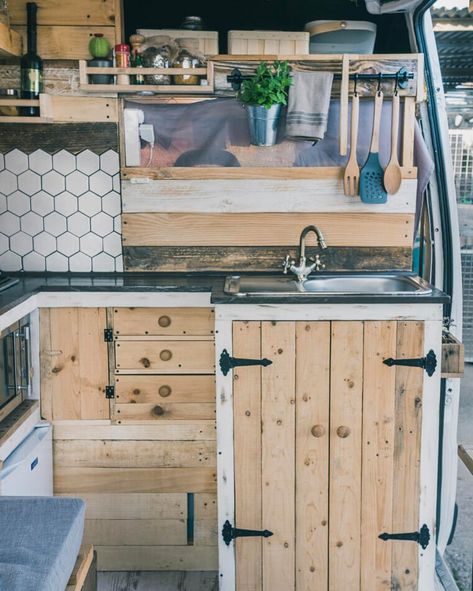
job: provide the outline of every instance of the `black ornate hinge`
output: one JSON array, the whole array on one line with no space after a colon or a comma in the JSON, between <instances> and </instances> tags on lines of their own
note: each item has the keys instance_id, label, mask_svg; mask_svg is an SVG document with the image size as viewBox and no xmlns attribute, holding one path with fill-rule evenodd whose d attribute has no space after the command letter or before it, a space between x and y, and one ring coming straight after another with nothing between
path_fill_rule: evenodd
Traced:
<instances>
[{"instance_id":1,"label":"black ornate hinge","mask_svg":"<svg viewBox=\"0 0 473 591\"><path fill-rule=\"evenodd\" d=\"M273 532L266 530L254 530L234 528L227 519L223 527L222 532L222 536L225 543L228 546L232 540L238 537L262 537L267 538L273 535Z\"/></svg>"},{"instance_id":2,"label":"black ornate hinge","mask_svg":"<svg viewBox=\"0 0 473 591\"><path fill-rule=\"evenodd\" d=\"M385 532L377 536L384 541L391 540L416 541L425 551L430 541L430 532L428 526L424 523L419 531L406 533L394 533L390 534Z\"/></svg>"},{"instance_id":3,"label":"black ornate hinge","mask_svg":"<svg viewBox=\"0 0 473 591\"><path fill-rule=\"evenodd\" d=\"M253 366L257 365L266 366L273 364L271 360L265 358L261 359L247 359L231 357L226 349L224 349L221 354L220 359L220 367L223 374L225 377L231 369L237 366Z\"/></svg>"},{"instance_id":4,"label":"black ornate hinge","mask_svg":"<svg viewBox=\"0 0 473 591\"><path fill-rule=\"evenodd\" d=\"M389 366L399 365L400 366L406 366L419 367L425 370L430 378L433 375L436 369L437 365L437 359L434 351L430 350L425 357L421 358L407 359L397 359L389 358L384 360L383 363Z\"/></svg>"}]
</instances>

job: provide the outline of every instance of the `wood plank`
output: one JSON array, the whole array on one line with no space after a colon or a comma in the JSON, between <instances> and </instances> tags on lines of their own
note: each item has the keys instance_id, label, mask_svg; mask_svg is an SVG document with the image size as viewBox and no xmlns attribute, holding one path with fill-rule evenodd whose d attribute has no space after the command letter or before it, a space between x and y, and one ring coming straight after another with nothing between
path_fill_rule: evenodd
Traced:
<instances>
[{"instance_id":1,"label":"wood plank","mask_svg":"<svg viewBox=\"0 0 473 591\"><path fill-rule=\"evenodd\" d=\"M302 590L316 589L320 591L328 591L328 570L329 478L329 438L330 428L329 419L330 397L330 322L313 322L309 323L297 322L296 327L296 486L296 588Z\"/></svg>"},{"instance_id":2,"label":"wood plank","mask_svg":"<svg viewBox=\"0 0 473 591\"><path fill-rule=\"evenodd\" d=\"M11 28L7 27L5 23L0 23L0 56L5 57L19 57L22 53L22 39L20 35L15 31Z\"/></svg>"},{"instance_id":3,"label":"wood plank","mask_svg":"<svg viewBox=\"0 0 473 591\"><path fill-rule=\"evenodd\" d=\"M416 118L415 113L416 105L414 97L405 97L404 102L404 114L403 133L402 164L405 168L413 165L414 157L414 135Z\"/></svg>"},{"instance_id":4,"label":"wood plank","mask_svg":"<svg viewBox=\"0 0 473 591\"><path fill-rule=\"evenodd\" d=\"M392 531L393 511L393 480L399 476L394 472L395 416L395 374L390 367L382 363L384 359L396 357L396 322L370 321L364 323L363 386L363 408L362 479L361 534L361 591L370 591L391 590L391 547L378 537L381 532ZM399 502L406 503L407 497L399 498Z\"/></svg>"},{"instance_id":5,"label":"wood plank","mask_svg":"<svg viewBox=\"0 0 473 591\"><path fill-rule=\"evenodd\" d=\"M214 571L218 569L218 563L217 548L210 546L189 546L185 547L167 546L97 546L98 566L98 571L130 571L183 570Z\"/></svg>"},{"instance_id":6,"label":"wood plank","mask_svg":"<svg viewBox=\"0 0 473 591\"><path fill-rule=\"evenodd\" d=\"M394 453L393 514L392 525L393 531L415 531L419 525L420 467L420 460L423 384L424 376L422 371L416 371L417 368L397 366L396 371L395 444ZM418 548L409 544L393 544L391 545L392 561L392 587L415 591L418 587ZM424 353L424 326L422 322L397 322L397 347L396 358L411 358L422 357ZM405 499L412 499L412 502L404 502Z\"/></svg>"},{"instance_id":7,"label":"wood plank","mask_svg":"<svg viewBox=\"0 0 473 591\"><path fill-rule=\"evenodd\" d=\"M214 308L165 308L159 307L157 308L114 308L114 332L115 336L128 335L139 335L204 336L210 336L214 334Z\"/></svg>"},{"instance_id":8,"label":"wood plank","mask_svg":"<svg viewBox=\"0 0 473 591\"><path fill-rule=\"evenodd\" d=\"M218 572L182 571L169 572L163 571L139 571L117 572L100 572L98 578L100 591L113 591L133 589L135 591L174 591L180 587L186 591L218 591Z\"/></svg>"},{"instance_id":9,"label":"wood plank","mask_svg":"<svg viewBox=\"0 0 473 591\"><path fill-rule=\"evenodd\" d=\"M63 466L86 467L142 468L161 467L186 467L215 466L216 459L215 442L173 441L121 441L105 440L89 441L55 440L54 445L54 459L55 467Z\"/></svg>"},{"instance_id":10,"label":"wood plank","mask_svg":"<svg viewBox=\"0 0 473 591\"><path fill-rule=\"evenodd\" d=\"M94 559L94 549L92 545L90 545L83 541L72 573L70 577L66 591L81 591Z\"/></svg>"},{"instance_id":11,"label":"wood plank","mask_svg":"<svg viewBox=\"0 0 473 591\"><path fill-rule=\"evenodd\" d=\"M109 520L105 519L85 520L84 535L84 542L102 546L143 546L147 545L154 546L187 546L187 519L154 519L150 516L146 519L133 520L129 519L117 519Z\"/></svg>"},{"instance_id":12,"label":"wood plank","mask_svg":"<svg viewBox=\"0 0 473 591\"><path fill-rule=\"evenodd\" d=\"M295 324L291 322L263 322L261 330L261 355L272 360L273 364L266 367L262 373L262 423L264 427L262 437L262 528L271 530L274 534L263 542L263 570L264 576L263 591L285 591L295 588L295 451Z\"/></svg>"},{"instance_id":13,"label":"wood plank","mask_svg":"<svg viewBox=\"0 0 473 591\"><path fill-rule=\"evenodd\" d=\"M465 363L464 358L464 344L459 341L452 333L448 332L442 335L442 349L441 372L441 378L460 378L464 376Z\"/></svg>"},{"instance_id":14,"label":"wood plank","mask_svg":"<svg viewBox=\"0 0 473 591\"><path fill-rule=\"evenodd\" d=\"M158 520L179 520L187 518L187 493L122 493L109 492L105 493L80 494L80 498L86 503L86 520L145 520L151 517ZM60 496L77 496L76 493L60 494ZM194 495L197 497L206 495Z\"/></svg>"},{"instance_id":15,"label":"wood plank","mask_svg":"<svg viewBox=\"0 0 473 591\"><path fill-rule=\"evenodd\" d=\"M211 520L196 520L194 523L194 544L197 546L217 546L220 533L218 526L217 519Z\"/></svg>"},{"instance_id":16,"label":"wood plank","mask_svg":"<svg viewBox=\"0 0 473 591\"><path fill-rule=\"evenodd\" d=\"M215 349L213 341L173 341L167 341L121 341L115 343L116 367L118 372L125 372L129 370L138 370L142 373L161 373L212 374L215 370Z\"/></svg>"},{"instance_id":17,"label":"wood plank","mask_svg":"<svg viewBox=\"0 0 473 591\"><path fill-rule=\"evenodd\" d=\"M297 246L288 247L167 247L124 247L123 251L125 270L130 271L145 272L154 271L213 271L242 272L267 270L277 272L281 271L281 262L288 253L293 258L297 257ZM334 271L364 270L377 271L397 269L409 271L412 267L412 247L331 247L323 253L323 259L327 269ZM309 246L306 250L308 257L313 257L319 249Z\"/></svg>"},{"instance_id":18,"label":"wood plank","mask_svg":"<svg viewBox=\"0 0 473 591\"><path fill-rule=\"evenodd\" d=\"M123 244L134 246L273 246L276 240L280 246L293 246L298 244L301 228L314 223L314 214L281 214L283 213L263 214L180 214L138 213L122 215ZM320 213L316 215L318 226L323 230L328 246L412 246L414 216L409 214L357 213L353 214L339 213Z\"/></svg>"},{"instance_id":19,"label":"wood plank","mask_svg":"<svg viewBox=\"0 0 473 591\"><path fill-rule=\"evenodd\" d=\"M112 47L115 41L115 31L114 26L94 26L92 31L89 26L56 26L44 25L38 27L38 54L44 59L53 59L70 60L89 59L88 43L93 34L100 33L109 41ZM26 47L26 27L22 25L13 27L22 36L24 47ZM38 10L39 15L42 10Z\"/></svg>"},{"instance_id":20,"label":"wood plank","mask_svg":"<svg viewBox=\"0 0 473 591\"><path fill-rule=\"evenodd\" d=\"M162 423L154 425L121 425L88 423L80 420L74 424L68 422L62 423L55 422L53 428L53 436L55 440L61 439L84 440L106 439L119 440L135 440L139 441L148 440L188 440L192 441L205 440L215 440L215 421L192 421L179 421Z\"/></svg>"},{"instance_id":21,"label":"wood plank","mask_svg":"<svg viewBox=\"0 0 473 591\"><path fill-rule=\"evenodd\" d=\"M261 438L262 425L261 404L261 367L255 366L234 369L233 410L234 426L235 496L235 516L237 527L262 530L262 484L261 461L262 457ZM262 580L262 538L236 539L236 590L243 591L247 589L261 590ZM257 322L233 322L233 355L238 357L261 358L261 324Z\"/></svg>"},{"instance_id":22,"label":"wood plank","mask_svg":"<svg viewBox=\"0 0 473 591\"><path fill-rule=\"evenodd\" d=\"M38 25L85 25L89 26L106 25L110 26L114 24L115 17L113 0L101 0L101 3L94 0L84 0L79 3L65 3L58 0L42 0L38 12ZM26 25L26 4L27 0L10 0L9 5L10 20L13 25Z\"/></svg>"},{"instance_id":23,"label":"wood plank","mask_svg":"<svg viewBox=\"0 0 473 591\"><path fill-rule=\"evenodd\" d=\"M178 403L204 403L215 402L215 377L202 375L192 376L145 376L141 375L133 376L116 376L115 383L115 395L117 403L121 405L128 403L134 404L167 402Z\"/></svg>"},{"instance_id":24,"label":"wood plank","mask_svg":"<svg viewBox=\"0 0 473 591\"><path fill-rule=\"evenodd\" d=\"M341 74L340 97L339 128L339 151L340 155L345 156L347 153L348 137L348 122L349 116L348 112L349 92L349 81L350 57L348 54L344 54L342 60Z\"/></svg>"},{"instance_id":25,"label":"wood plank","mask_svg":"<svg viewBox=\"0 0 473 591\"><path fill-rule=\"evenodd\" d=\"M217 518L217 497L215 493L210 494L206 493L201 493L194 496L194 511L196 520L211 520Z\"/></svg>"},{"instance_id":26,"label":"wood plank","mask_svg":"<svg viewBox=\"0 0 473 591\"><path fill-rule=\"evenodd\" d=\"M360 577L361 475L361 462L363 367L363 322L353 322L337 321L332 323L331 331L331 375L330 390L331 394L330 423L330 481L329 504L331 508L329 527L329 589L339 590L349 589Z\"/></svg>"},{"instance_id":27,"label":"wood plank","mask_svg":"<svg viewBox=\"0 0 473 591\"><path fill-rule=\"evenodd\" d=\"M327 179L318 179L315 191L313 179L235 179L229 180L213 179L211 184L206 180L151 180L146 183L137 183L126 179L122 183L123 212L128 213L152 212L165 213L202 213L295 212L352 212L415 213L417 180L413 178L405 179L395 198L382 205L367 204L344 195L343 188L343 180L341 176Z\"/></svg>"},{"instance_id":28,"label":"wood plank","mask_svg":"<svg viewBox=\"0 0 473 591\"><path fill-rule=\"evenodd\" d=\"M188 403L160 402L158 403L118 404L114 404L113 418L121 424L126 423L142 423L145 421L152 423L159 421L176 420L208 420L215 419L216 409L215 402L207 403L198 402Z\"/></svg>"},{"instance_id":29,"label":"wood plank","mask_svg":"<svg viewBox=\"0 0 473 591\"><path fill-rule=\"evenodd\" d=\"M90 122L118 122L118 101L114 98L90 97L51 95L47 95L50 109L50 116L55 123Z\"/></svg>"}]
</instances>

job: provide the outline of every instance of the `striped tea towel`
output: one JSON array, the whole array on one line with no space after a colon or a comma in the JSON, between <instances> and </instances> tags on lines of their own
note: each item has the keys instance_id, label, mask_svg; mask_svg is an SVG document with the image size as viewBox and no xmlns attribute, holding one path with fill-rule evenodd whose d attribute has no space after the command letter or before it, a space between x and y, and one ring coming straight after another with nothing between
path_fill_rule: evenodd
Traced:
<instances>
[{"instance_id":1,"label":"striped tea towel","mask_svg":"<svg viewBox=\"0 0 473 591\"><path fill-rule=\"evenodd\" d=\"M324 138L327 127L328 115L333 78L333 73L327 72L294 71L293 76L293 85L290 87L286 123L286 138L294 140L308 140L317 141Z\"/></svg>"}]
</instances>

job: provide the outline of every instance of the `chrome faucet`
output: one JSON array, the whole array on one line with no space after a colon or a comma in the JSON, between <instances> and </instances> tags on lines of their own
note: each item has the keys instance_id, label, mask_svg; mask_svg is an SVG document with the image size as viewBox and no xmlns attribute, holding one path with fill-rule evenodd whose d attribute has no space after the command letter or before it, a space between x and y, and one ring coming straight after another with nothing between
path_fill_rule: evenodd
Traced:
<instances>
[{"instance_id":1,"label":"chrome faucet","mask_svg":"<svg viewBox=\"0 0 473 591\"><path fill-rule=\"evenodd\" d=\"M317 238L318 244L322 250L327 249L327 245L320 229L317 226L311 225L303 229L300 236L299 253L299 261L298 265L287 255L283 264L283 271L285 275L290 271L296 275L299 282L305 281L312 271L319 271L325 267L319 255L317 254L314 259L310 259L313 263L307 266L305 252L306 247L305 243L306 237L310 232L314 232Z\"/></svg>"}]
</instances>

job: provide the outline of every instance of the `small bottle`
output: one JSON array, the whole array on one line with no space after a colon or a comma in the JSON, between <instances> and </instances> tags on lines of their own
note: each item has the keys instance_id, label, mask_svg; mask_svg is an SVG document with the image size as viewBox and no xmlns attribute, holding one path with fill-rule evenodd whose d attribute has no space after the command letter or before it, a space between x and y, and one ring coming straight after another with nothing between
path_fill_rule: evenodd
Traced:
<instances>
[{"instance_id":1,"label":"small bottle","mask_svg":"<svg viewBox=\"0 0 473 591\"><path fill-rule=\"evenodd\" d=\"M144 35L135 34L130 36L131 52L131 62L133 67L138 68L143 68L143 63L141 53L141 47L145 39ZM132 84L137 85L145 85L145 78L143 74L135 74L132 79Z\"/></svg>"},{"instance_id":2,"label":"small bottle","mask_svg":"<svg viewBox=\"0 0 473 591\"><path fill-rule=\"evenodd\" d=\"M40 94L43 90L43 63L37 52L37 31L36 26L37 4L28 1L27 6L27 53L23 55L20 62L21 76L21 97L24 99L38 99ZM39 107L22 107L21 114L25 116L39 116Z\"/></svg>"},{"instance_id":3,"label":"small bottle","mask_svg":"<svg viewBox=\"0 0 473 591\"><path fill-rule=\"evenodd\" d=\"M125 44L119 44L115 46L115 66L119 68L126 68L130 67L130 49L129 45ZM127 74L117 74L117 85L130 85L130 76Z\"/></svg>"}]
</instances>

